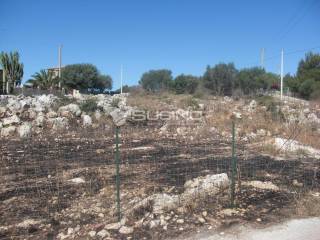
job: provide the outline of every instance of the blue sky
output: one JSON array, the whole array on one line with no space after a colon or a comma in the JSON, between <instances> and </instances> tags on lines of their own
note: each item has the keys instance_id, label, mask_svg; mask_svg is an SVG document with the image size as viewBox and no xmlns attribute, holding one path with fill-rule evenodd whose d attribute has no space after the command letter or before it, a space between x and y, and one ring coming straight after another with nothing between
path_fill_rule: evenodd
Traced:
<instances>
[{"instance_id":1,"label":"blue sky","mask_svg":"<svg viewBox=\"0 0 320 240\"><path fill-rule=\"evenodd\" d=\"M114 81L114 86L119 87L120 65L123 64L124 72L124 82L130 85L137 83L144 72L153 69L167 68L172 70L174 76L183 73L187 74L202 75L207 65L213 65L220 62L234 62L237 68L259 65L260 49L264 46L266 59L273 57L265 62L266 70L279 73L280 51L282 47L286 53L317 47L314 51L320 52L320 0L245 0L239 1L223 0L116 0L105 1L61 0L49 1L33 0L0 0L1 11L0 18L0 51L18 50L25 67L24 81L29 79L31 75L40 69L57 66L58 50L59 44L63 44L63 65L75 63L94 63L102 73L111 75ZM304 55L304 50L285 55L284 71L295 73L298 62Z\"/></svg>"}]
</instances>

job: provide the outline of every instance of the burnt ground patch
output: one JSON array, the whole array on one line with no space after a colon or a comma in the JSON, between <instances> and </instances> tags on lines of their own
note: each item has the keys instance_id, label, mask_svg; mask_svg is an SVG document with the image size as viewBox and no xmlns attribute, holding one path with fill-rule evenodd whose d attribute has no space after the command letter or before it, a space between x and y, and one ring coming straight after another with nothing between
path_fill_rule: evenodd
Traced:
<instances>
[{"instance_id":1,"label":"burnt ground patch","mask_svg":"<svg viewBox=\"0 0 320 240\"><path fill-rule=\"evenodd\" d=\"M83 133L79 135L45 136L30 139L26 141L16 140L1 140L0 151L1 155L0 178L0 225L5 226L14 225L26 218L41 219L44 223L51 224L51 228L45 230L37 229L30 229L22 233L21 237L32 238L30 234L42 232L51 236L57 233L60 227L60 222L65 221L63 211L87 197L96 197L100 191L106 188L110 191L110 198L105 199L106 206L114 205L115 168L114 161L114 144L113 133L107 133ZM122 131L121 152L121 189L125 194L140 190L148 194L165 191L169 188L174 188L173 192L178 193L183 191L183 185L187 180L200 176L226 172L230 177L231 163L231 146L230 142L214 139L205 139L195 142L188 142L182 139L172 138L157 138L143 134L140 129L131 132ZM254 154L245 159L240 151L238 157L238 166L236 203L239 208L248 209L240 218L247 221L252 221L258 217L266 219L271 216L282 215L280 209L291 204L295 198L292 191L299 193L310 190L319 190L320 174L320 162L314 159L301 159L279 160L271 157ZM195 212L205 209L215 217L221 209L229 207L229 195L222 196L204 201ZM241 181L252 181L250 180L270 181L288 191L276 192L245 187L241 187ZM95 216L88 214L83 217L86 224L100 221ZM149 231L141 229L135 233L138 237L148 236L155 236ZM83 178L84 184L73 184L69 180L75 178ZM11 236L14 232L8 232L0 237L5 239ZM302 186L295 186L294 181L299 182ZM59 220L54 217L57 212L60 216ZM166 236L159 233L159 238Z\"/></svg>"}]
</instances>

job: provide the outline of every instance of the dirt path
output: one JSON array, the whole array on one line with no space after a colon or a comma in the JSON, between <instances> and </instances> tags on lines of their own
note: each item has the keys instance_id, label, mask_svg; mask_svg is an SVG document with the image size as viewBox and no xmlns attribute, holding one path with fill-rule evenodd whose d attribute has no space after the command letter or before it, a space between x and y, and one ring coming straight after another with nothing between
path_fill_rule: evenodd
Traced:
<instances>
[{"instance_id":1,"label":"dirt path","mask_svg":"<svg viewBox=\"0 0 320 240\"><path fill-rule=\"evenodd\" d=\"M183 239L186 240L192 240L196 239L201 240L258 240L256 239L263 240L299 240L303 239L314 240L319 240L320 236L320 218L310 218L306 219L298 219L287 221L287 222L271 226L262 229L258 229L251 226L235 226L231 228L224 232L215 233L209 232L202 232Z\"/></svg>"}]
</instances>

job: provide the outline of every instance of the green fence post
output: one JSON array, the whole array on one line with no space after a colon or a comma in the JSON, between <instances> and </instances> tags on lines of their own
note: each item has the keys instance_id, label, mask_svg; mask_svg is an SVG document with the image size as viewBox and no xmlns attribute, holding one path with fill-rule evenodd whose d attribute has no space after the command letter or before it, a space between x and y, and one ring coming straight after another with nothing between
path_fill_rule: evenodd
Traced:
<instances>
[{"instance_id":1,"label":"green fence post","mask_svg":"<svg viewBox=\"0 0 320 240\"><path fill-rule=\"evenodd\" d=\"M116 194L117 210L118 220L120 223L121 217L120 199L120 162L119 145L119 133L120 127L116 126L115 131L116 137L115 135L116 149L115 155L116 169Z\"/></svg>"},{"instance_id":2,"label":"green fence post","mask_svg":"<svg viewBox=\"0 0 320 240\"><path fill-rule=\"evenodd\" d=\"M235 139L235 121L232 121L232 162L231 166L232 168L231 185L231 207L234 207L235 189L235 181L237 169L237 161L235 152L236 148Z\"/></svg>"}]
</instances>

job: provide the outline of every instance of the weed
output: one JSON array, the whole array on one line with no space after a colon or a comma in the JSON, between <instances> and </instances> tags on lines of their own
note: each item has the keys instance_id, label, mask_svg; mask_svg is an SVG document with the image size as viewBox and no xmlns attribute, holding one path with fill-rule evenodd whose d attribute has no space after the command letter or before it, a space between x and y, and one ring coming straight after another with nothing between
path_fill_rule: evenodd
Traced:
<instances>
[{"instance_id":1,"label":"weed","mask_svg":"<svg viewBox=\"0 0 320 240\"><path fill-rule=\"evenodd\" d=\"M88 99L81 103L80 107L81 111L88 113L93 112L95 112L98 108L96 99L95 99L92 98Z\"/></svg>"},{"instance_id":2,"label":"weed","mask_svg":"<svg viewBox=\"0 0 320 240\"><path fill-rule=\"evenodd\" d=\"M119 107L119 104L121 100L120 98L113 98L111 104L112 107L117 108Z\"/></svg>"}]
</instances>

